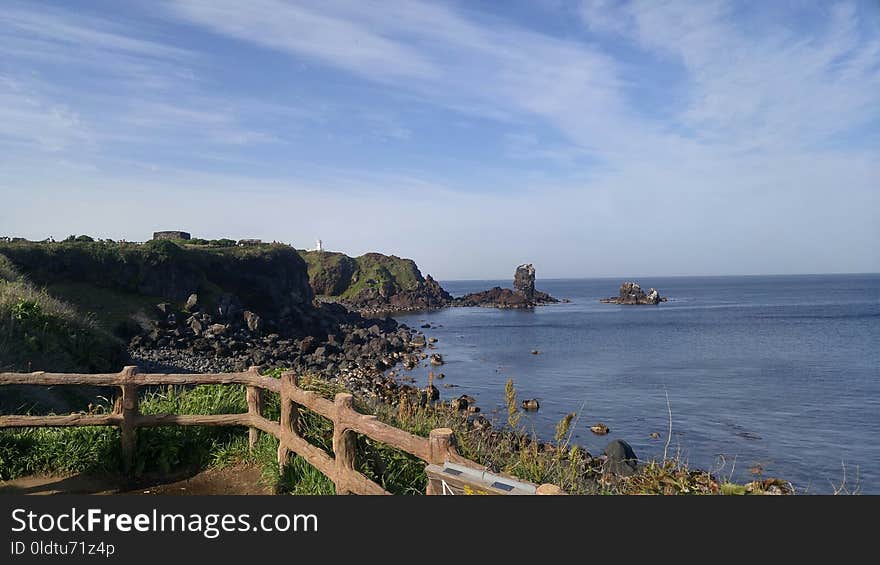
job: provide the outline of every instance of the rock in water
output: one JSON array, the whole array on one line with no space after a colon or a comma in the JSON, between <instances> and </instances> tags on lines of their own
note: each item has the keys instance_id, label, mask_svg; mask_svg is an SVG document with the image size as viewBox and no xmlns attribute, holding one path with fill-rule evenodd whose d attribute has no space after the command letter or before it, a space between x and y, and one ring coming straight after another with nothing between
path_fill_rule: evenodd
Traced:
<instances>
[{"instance_id":1,"label":"rock in water","mask_svg":"<svg viewBox=\"0 0 880 565\"><path fill-rule=\"evenodd\" d=\"M646 293L637 282L623 282L620 287L618 296L604 299L600 302L624 305L654 305L667 300L661 296L656 289L652 288Z\"/></svg>"},{"instance_id":2,"label":"rock in water","mask_svg":"<svg viewBox=\"0 0 880 565\"><path fill-rule=\"evenodd\" d=\"M535 297L535 267L531 264L525 264L517 267L514 278L514 290L525 298L529 302L533 302Z\"/></svg>"},{"instance_id":3,"label":"rock in water","mask_svg":"<svg viewBox=\"0 0 880 565\"><path fill-rule=\"evenodd\" d=\"M556 303L559 301L548 294L535 289L535 267L531 264L525 264L517 267L514 278L514 289L495 287L485 291L468 294L453 301L453 306L476 306L519 309L528 309L540 304Z\"/></svg>"},{"instance_id":4,"label":"rock in water","mask_svg":"<svg viewBox=\"0 0 880 565\"><path fill-rule=\"evenodd\" d=\"M605 424L600 422L590 427L590 430L594 433L598 435L605 435L610 432L610 428Z\"/></svg>"},{"instance_id":5,"label":"rock in water","mask_svg":"<svg viewBox=\"0 0 880 565\"><path fill-rule=\"evenodd\" d=\"M622 440L614 440L607 445L603 451L606 456L605 471L622 476L630 476L636 473L638 460L634 451L628 443Z\"/></svg>"}]
</instances>

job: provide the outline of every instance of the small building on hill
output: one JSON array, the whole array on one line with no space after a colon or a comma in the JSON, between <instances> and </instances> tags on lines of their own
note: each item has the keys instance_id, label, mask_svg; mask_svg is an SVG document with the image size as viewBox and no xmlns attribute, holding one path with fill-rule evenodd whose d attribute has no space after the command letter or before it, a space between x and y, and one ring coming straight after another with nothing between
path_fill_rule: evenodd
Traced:
<instances>
[{"instance_id":1,"label":"small building on hill","mask_svg":"<svg viewBox=\"0 0 880 565\"><path fill-rule=\"evenodd\" d=\"M259 239L242 239L238 241L238 245L241 246L257 246L262 244L262 241Z\"/></svg>"},{"instance_id":2,"label":"small building on hill","mask_svg":"<svg viewBox=\"0 0 880 565\"><path fill-rule=\"evenodd\" d=\"M153 240L191 240L191 234L187 232L181 231L159 231L153 233Z\"/></svg>"}]
</instances>

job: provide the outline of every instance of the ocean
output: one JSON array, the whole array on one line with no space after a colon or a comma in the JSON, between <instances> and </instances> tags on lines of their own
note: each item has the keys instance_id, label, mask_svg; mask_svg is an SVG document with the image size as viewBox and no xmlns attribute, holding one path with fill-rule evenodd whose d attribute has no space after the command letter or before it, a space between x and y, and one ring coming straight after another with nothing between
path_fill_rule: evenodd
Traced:
<instances>
[{"instance_id":1,"label":"ocean","mask_svg":"<svg viewBox=\"0 0 880 565\"><path fill-rule=\"evenodd\" d=\"M537 280L537 288L572 302L521 311L486 308L457 308L395 316L396 320L417 328L426 322L436 326L424 333L438 338L437 350L445 360L443 381L435 381L444 399L473 394L486 417L505 422L504 391L506 380L513 379L519 399L537 398L541 410L526 415L522 422L542 439L551 439L557 422L568 412L580 413L572 440L597 455L611 439L626 439L641 459L662 458L672 411L672 436L668 451L694 467L739 481L776 477L787 479L802 493L829 493L841 487L866 493L880 493L880 275L743 276L739 277L637 277L643 288L654 287L670 300L657 306L620 306L600 303L598 299L616 295L621 279ZM512 281L441 281L454 297L495 286L510 286ZM406 371L424 387L429 367ZM596 436L588 428L601 421L612 430L605 436Z\"/></svg>"}]
</instances>

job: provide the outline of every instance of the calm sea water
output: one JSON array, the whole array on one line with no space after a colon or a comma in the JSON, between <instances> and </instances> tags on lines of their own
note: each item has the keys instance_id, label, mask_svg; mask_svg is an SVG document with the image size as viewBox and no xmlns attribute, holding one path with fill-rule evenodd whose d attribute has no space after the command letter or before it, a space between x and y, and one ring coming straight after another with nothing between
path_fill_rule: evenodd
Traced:
<instances>
[{"instance_id":1,"label":"calm sea water","mask_svg":"<svg viewBox=\"0 0 880 565\"><path fill-rule=\"evenodd\" d=\"M458 308L395 317L415 328L425 323L441 326L424 332L439 339L437 351L445 357L444 380L436 382L444 399L467 393L475 396L487 417L503 420L504 383L512 377L521 398L537 398L542 408L524 421L544 439L552 438L557 421L568 412L581 412L574 434L575 441L597 455L612 438L626 439L643 460L662 456L668 424L666 393L672 410L673 430L670 453L679 453L690 465L749 481L755 464L761 466L764 475L788 478L801 492L826 493L844 481L866 493L880 493L880 275L704 277L640 278L643 287L656 287L671 301L655 306L619 306L598 303L599 299L617 294L619 279L539 280L537 288L573 302L521 312L484 308ZM456 296L497 285L509 286L511 281L443 281L443 287ZM601 420L611 428L609 436L594 436L587 427ZM428 368L409 372L424 386ZM650 439L651 432L660 432L661 439ZM460 387L443 388L446 382Z\"/></svg>"}]
</instances>

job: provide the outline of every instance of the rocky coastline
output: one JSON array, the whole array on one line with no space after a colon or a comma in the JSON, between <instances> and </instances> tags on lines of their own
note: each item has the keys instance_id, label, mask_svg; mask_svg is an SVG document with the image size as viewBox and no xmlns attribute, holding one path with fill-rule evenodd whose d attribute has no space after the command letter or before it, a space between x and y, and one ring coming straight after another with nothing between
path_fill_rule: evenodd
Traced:
<instances>
[{"instance_id":1,"label":"rocky coastline","mask_svg":"<svg viewBox=\"0 0 880 565\"><path fill-rule=\"evenodd\" d=\"M484 291L468 294L461 297L453 297L446 291L429 275L413 289L405 290L386 295L377 290L371 289L362 292L354 298L335 301L363 315L384 315L398 313L440 309L450 307L480 307L510 309L529 309L543 305L559 303L561 301L535 288L535 267L531 264L523 264L516 268L513 281L513 289L498 286Z\"/></svg>"}]
</instances>

